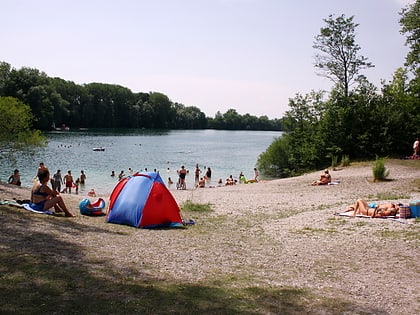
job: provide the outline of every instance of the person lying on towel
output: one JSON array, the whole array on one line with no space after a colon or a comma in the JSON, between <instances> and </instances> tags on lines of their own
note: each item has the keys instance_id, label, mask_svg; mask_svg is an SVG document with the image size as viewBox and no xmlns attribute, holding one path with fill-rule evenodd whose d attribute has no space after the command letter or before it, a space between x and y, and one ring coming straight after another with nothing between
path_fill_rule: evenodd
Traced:
<instances>
[{"instance_id":1,"label":"person lying on towel","mask_svg":"<svg viewBox=\"0 0 420 315\"><path fill-rule=\"evenodd\" d=\"M57 191L53 191L52 189L47 186L50 176L48 169L41 169L38 173L39 182L35 183L31 191L31 202L30 207L35 210L41 211L50 209L54 206L55 212L64 212L66 217L75 217L67 208L62 198Z\"/></svg>"},{"instance_id":2,"label":"person lying on towel","mask_svg":"<svg viewBox=\"0 0 420 315\"><path fill-rule=\"evenodd\" d=\"M395 216L399 211L399 204L391 203L386 203L378 205L379 204L371 204L373 203L368 204L364 199L358 199L354 205L349 206L346 212L352 211L354 212L352 216L360 215L364 215L372 217L372 218L377 217Z\"/></svg>"}]
</instances>

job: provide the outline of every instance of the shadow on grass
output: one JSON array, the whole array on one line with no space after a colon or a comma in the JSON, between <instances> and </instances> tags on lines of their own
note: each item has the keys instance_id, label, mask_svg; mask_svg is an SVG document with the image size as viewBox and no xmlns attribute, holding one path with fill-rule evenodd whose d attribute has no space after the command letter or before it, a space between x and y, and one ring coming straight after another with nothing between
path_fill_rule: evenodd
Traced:
<instances>
[{"instance_id":1,"label":"shadow on grass","mask_svg":"<svg viewBox=\"0 0 420 315\"><path fill-rule=\"evenodd\" d=\"M386 314L381 309L367 309L346 300L326 298L304 289L286 287L264 288L249 287L245 288L230 288L209 283L194 284L165 281L158 275L154 276L142 271L141 266L124 271L116 270L114 263L102 257L95 267L88 259L84 248L46 231L37 231L31 228L31 215L24 215L8 207L0 207L0 290L2 297L0 308L0 314L321 314L340 314L350 310L359 314ZM113 234L114 232L98 227L85 225L66 219L44 221L46 228L51 227L62 231L64 235L92 232Z\"/></svg>"}]
</instances>

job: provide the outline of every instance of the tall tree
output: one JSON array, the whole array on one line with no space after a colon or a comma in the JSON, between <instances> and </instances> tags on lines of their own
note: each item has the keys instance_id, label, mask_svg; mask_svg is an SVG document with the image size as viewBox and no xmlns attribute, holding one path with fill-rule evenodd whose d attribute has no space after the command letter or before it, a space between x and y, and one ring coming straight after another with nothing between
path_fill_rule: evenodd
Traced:
<instances>
[{"instance_id":1,"label":"tall tree","mask_svg":"<svg viewBox=\"0 0 420 315\"><path fill-rule=\"evenodd\" d=\"M355 42L355 29L358 25L353 22L354 16L347 18L343 15L334 19L332 14L328 19L324 19L326 26L321 28L320 34L315 37L315 41L313 47L322 52L315 55L315 67L319 70L318 74L327 78L334 82L346 98L349 94L349 87L353 80L357 79L360 70L374 66L364 57L358 54L361 47Z\"/></svg>"},{"instance_id":2,"label":"tall tree","mask_svg":"<svg viewBox=\"0 0 420 315\"><path fill-rule=\"evenodd\" d=\"M411 82L412 90L418 97L420 85L420 0L416 0L413 4L409 5L401 11L401 16L400 23L402 27L401 32L407 36L406 40L406 44L410 49L406 57L406 66L408 66L413 73L415 77Z\"/></svg>"},{"instance_id":3,"label":"tall tree","mask_svg":"<svg viewBox=\"0 0 420 315\"><path fill-rule=\"evenodd\" d=\"M401 15L400 23L402 27L401 33L405 34L407 37L406 41L406 45L410 47L411 50L407 53L406 61L407 65L418 71L420 63L420 0L416 0L416 2L408 6L402 10Z\"/></svg>"}]
</instances>

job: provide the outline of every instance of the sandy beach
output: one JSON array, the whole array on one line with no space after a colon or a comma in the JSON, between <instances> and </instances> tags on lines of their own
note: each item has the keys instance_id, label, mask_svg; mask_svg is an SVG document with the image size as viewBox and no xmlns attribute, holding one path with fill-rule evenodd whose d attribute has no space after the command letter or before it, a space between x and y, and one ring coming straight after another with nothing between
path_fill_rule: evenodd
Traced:
<instances>
[{"instance_id":1,"label":"sandy beach","mask_svg":"<svg viewBox=\"0 0 420 315\"><path fill-rule=\"evenodd\" d=\"M76 195L62 195L69 208L78 217L70 218L34 214L19 208L2 206L0 216L2 221L1 240L3 250L9 246L7 242L18 242L20 238L10 235L10 227L17 216L31 222L30 226L19 224L13 228L21 236L44 232L50 237L59 237L82 248L84 259L105 261L112 266L115 275L138 277L139 281L147 276L157 279L194 284L217 283L218 279L232 278L228 285L235 287L288 287L308 289L320 296L337 299L348 303L346 314L420 314L420 278L419 221L414 219L400 220L340 217L333 214L342 212L359 198L377 202L388 201L407 203L413 200L420 200L420 161L388 160L385 166L390 170L389 181L374 183L372 179L372 163L362 163L331 171L332 179L340 181L337 185L311 186L311 182L319 178L321 171L309 173L298 177L221 187L172 191L179 205L188 200L196 203L211 204L211 213L183 213L184 217L195 220L195 225L181 230L144 230L131 227L105 223L103 217L92 218L80 215L77 203L86 196ZM29 199L29 189L0 184L0 199ZM65 229L60 225L70 221Z\"/></svg>"}]
</instances>

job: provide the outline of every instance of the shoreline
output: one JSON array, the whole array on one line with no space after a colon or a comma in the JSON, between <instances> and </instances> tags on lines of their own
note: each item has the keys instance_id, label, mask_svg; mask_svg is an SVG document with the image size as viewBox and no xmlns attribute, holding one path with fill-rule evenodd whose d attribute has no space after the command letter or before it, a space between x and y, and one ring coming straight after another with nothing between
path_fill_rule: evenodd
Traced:
<instances>
[{"instance_id":1,"label":"shoreline","mask_svg":"<svg viewBox=\"0 0 420 315\"><path fill-rule=\"evenodd\" d=\"M373 183L370 163L366 162L348 167L330 171L333 181L339 182L335 185L317 186L311 186L312 181L318 179L322 171L316 171L293 177L278 179L262 180L256 183L216 186L201 188L188 188L184 190L177 190L174 184L168 189L179 204L189 200L200 203L211 203L221 214L226 212L223 208L228 201L223 200L228 199L241 210L251 210L260 204L284 203L291 207L299 207L320 204L337 204L337 197L343 205L346 201L349 205L359 198L368 199L372 201L399 201L403 203L420 199L420 187L418 187L411 198L388 199L366 198L385 189L391 191L397 189L403 191L412 189L408 181L420 177L420 171L415 172L408 166L399 165L398 160L391 161L387 167L390 172L389 180L378 183ZM31 188L18 186L0 182L0 199L30 199ZM75 203L85 198L93 199L98 198L103 198L107 201L112 192L106 193L100 193L95 197L89 197L88 190L70 194L64 193L60 194L68 205L74 208Z\"/></svg>"}]
</instances>

